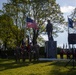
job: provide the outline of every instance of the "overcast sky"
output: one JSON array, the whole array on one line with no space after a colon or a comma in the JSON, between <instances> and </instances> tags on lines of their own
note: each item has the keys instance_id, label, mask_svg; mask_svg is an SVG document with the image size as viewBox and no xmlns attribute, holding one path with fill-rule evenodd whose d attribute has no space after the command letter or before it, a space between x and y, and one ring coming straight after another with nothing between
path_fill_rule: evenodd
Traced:
<instances>
[{"instance_id":1,"label":"overcast sky","mask_svg":"<svg viewBox=\"0 0 76 75\"><path fill-rule=\"evenodd\" d=\"M60 6L61 11L62 11L66 21L67 21L67 16L70 15L73 10L76 6L76 0L56 0L56 1ZM57 40L57 44L58 46L62 46L62 45L67 43L67 32L63 32L65 33L60 33L58 38L55 38L56 42ZM0 9L2 9L2 3L6 3L8 1L6 0L0 0Z\"/></svg>"},{"instance_id":2,"label":"overcast sky","mask_svg":"<svg viewBox=\"0 0 76 75\"><path fill-rule=\"evenodd\" d=\"M67 16L70 15L70 14L76 6L76 0L56 0L56 1L60 6L61 10L64 14L65 19L67 20Z\"/></svg>"},{"instance_id":3,"label":"overcast sky","mask_svg":"<svg viewBox=\"0 0 76 75\"><path fill-rule=\"evenodd\" d=\"M76 0L56 0L56 1L60 6L61 11L62 11L66 21L67 21L67 16L71 14L76 6ZM68 38L67 34L68 35L66 31L64 33L60 33L58 38L54 39L58 41L58 46L62 46L64 44L68 43L67 39L68 41L67 36Z\"/></svg>"}]
</instances>

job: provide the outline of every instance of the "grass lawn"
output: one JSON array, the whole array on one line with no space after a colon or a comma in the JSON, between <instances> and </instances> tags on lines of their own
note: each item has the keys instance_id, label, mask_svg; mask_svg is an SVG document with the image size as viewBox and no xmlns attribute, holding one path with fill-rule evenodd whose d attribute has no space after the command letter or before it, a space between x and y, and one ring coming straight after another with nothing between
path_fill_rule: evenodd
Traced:
<instances>
[{"instance_id":1,"label":"grass lawn","mask_svg":"<svg viewBox=\"0 0 76 75\"><path fill-rule=\"evenodd\" d=\"M9 59L0 59L0 75L76 75L76 67L75 65L73 69L72 63L73 65L73 62L70 62L65 68L65 64L68 62L64 61L45 61L47 62L43 61L37 61L39 62L35 61L30 62L27 60L24 64L23 62L17 63L13 60ZM75 63L76 65L76 62Z\"/></svg>"}]
</instances>

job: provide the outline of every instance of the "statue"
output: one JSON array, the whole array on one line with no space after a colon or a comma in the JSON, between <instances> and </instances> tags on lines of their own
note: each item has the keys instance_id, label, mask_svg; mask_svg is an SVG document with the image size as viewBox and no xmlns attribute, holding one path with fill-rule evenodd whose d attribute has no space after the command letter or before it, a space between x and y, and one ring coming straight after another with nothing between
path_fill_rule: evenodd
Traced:
<instances>
[{"instance_id":1,"label":"statue","mask_svg":"<svg viewBox=\"0 0 76 75\"><path fill-rule=\"evenodd\" d=\"M45 53L47 58L57 58L57 55L56 44L57 46L56 41L53 40L52 34L53 30L53 26L51 22L49 21L51 20L47 20L46 30L48 37L48 41L45 42Z\"/></svg>"},{"instance_id":2,"label":"statue","mask_svg":"<svg viewBox=\"0 0 76 75\"><path fill-rule=\"evenodd\" d=\"M46 32L47 32L49 42L51 39L53 41L52 33L53 29L53 26L51 22L49 21L51 20L47 20Z\"/></svg>"}]
</instances>

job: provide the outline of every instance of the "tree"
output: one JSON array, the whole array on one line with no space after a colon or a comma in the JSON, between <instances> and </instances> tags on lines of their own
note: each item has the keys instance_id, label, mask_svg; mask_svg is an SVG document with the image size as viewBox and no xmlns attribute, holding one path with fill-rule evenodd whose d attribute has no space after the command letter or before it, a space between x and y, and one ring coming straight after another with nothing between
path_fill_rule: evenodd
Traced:
<instances>
[{"instance_id":1,"label":"tree","mask_svg":"<svg viewBox=\"0 0 76 75\"><path fill-rule=\"evenodd\" d=\"M76 21L76 7L71 14L71 17L74 18L72 19Z\"/></svg>"},{"instance_id":2,"label":"tree","mask_svg":"<svg viewBox=\"0 0 76 75\"><path fill-rule=\"evenodd\" d=\"M5 49L9 47L15 47L16 43L14 42L16 42L16 38L17 34L18 34L18 37L22 36L21 35L20 31L21 32L20 28L19 30L18 27L13 24L13 22L12 18L9 18L11 17L5 14L1 14L3 15L0 15L0 40L2 40L5 47ZM21 41L20 37L18 40L19 43ZM18 33L17 32L18 30Z\"/></svg>"},{"instance_id":3,"label":"tree","mask_svg":"<svg viewBox=\"0 0 76 75\"><path fill-rule=\"evenodd\" d=\"M13 19L15 24L19 27L21 26L21 29L25 24L25 18L28 16L34 19L38 25L39 30L38 28L38 30L32 29L30 29L30 32L28 28L24 28L26 29L26 36L27 34L28 30L30 34L31 32L30 36L31 34L33 44L36 44L34 43L38 40L36 39L40 37L37 37L43 32L45 32L45 21L49 18L52 22L56 24L57 23L62 23L64 20L62 14L60 10L60 7L57 3L56 5L56 0L25 0L27 1L23 0L8 0L8 4L7 2L4 6L5 10L4 8L5 12L6 12L10 14L11 14L11 16ZM58 29L56 25L54 28L54 32L52 33L55 33L59 31L59 27Z\"/></svg>"}]
</instances>

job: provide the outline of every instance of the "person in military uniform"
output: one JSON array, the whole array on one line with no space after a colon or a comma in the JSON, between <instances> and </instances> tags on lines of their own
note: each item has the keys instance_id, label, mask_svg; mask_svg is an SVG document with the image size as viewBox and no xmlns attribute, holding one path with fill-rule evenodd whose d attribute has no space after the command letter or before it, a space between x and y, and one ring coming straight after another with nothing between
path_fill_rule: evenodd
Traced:
<instances>
[{"instance_id":1,"label":"person in military uniform","mask_svg":"<svg viewBox=\"0 0 76 75\"><path fill-rule=\"evenodd\" d=\"M48 40L53 40L52 34L53 28L53 26L51 22L49 21L51 20L47 20L46 31L48 36Z\"/></svg>"}]
</instances>

